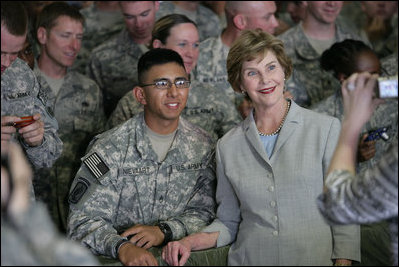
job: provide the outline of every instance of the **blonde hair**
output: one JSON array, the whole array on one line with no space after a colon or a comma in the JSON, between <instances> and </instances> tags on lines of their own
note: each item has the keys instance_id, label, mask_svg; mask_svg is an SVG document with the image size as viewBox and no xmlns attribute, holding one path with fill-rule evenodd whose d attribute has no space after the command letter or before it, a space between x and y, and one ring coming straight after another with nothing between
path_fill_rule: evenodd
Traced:
<instances>
[{"instance_id":1,"label":"blonde hair","mask_svg":"<svg viewBox=\"0 0 399 267\"><path fill-rule=\"evenodd\" d=\"M241 80L241 71L243 63L254 59L260 55L266 56L266 54L270 51L275 55L278 61L284 70L285 78L288 79L292 72L292 64L290 58L285 54L283 42L272 35L259 29L254 30L244 30L238 39L233 44L229 51L227 59L227 64L228 80L234 91L241 92L240 86Z\"/></svg>"}]
</instances>

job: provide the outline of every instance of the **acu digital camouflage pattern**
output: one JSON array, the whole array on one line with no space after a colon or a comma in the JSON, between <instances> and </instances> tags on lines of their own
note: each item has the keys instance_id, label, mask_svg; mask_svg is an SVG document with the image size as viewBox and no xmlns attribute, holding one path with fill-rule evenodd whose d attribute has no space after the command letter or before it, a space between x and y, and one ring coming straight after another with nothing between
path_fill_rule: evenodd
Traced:
<instances>
[{"instance_id":1,"label":"acu digital camouflage pattern","mask_svg":"<svg viewBox=\"0 0 399 267\"><path fill-rule=\"evenodd\" d=\"M277 37L279 39L283 41L286 55L291 59L295 73L292 82L298 81L298 86L306 89L309 99L300 101L306 103L305 107L311 106L333 94L334 83L336 83L336 79L331 72L328 72L321 69L320 64L320 55L316 52L309 42L300 23ZM336 34L335 36L336 42L340 42L346 39L353 39L363 41L356 35L346 30L338 24L336 24ZM291 85L291 90L300 92L302 89L294 89L295 85Z\"/></svg>"},{"instance_id":2,"label":"acu digital camouflage pattern","mask_svg":"<svg viewBox=\"0 0 399 267\"><path fill-rule=\"evenodd\" d=\"M106 118L110 115L120 99L138 83L137 72L137 64L139 59L144 53L138 44L134 43L130 37L128 32L125 28L121 33L93 50L89 63L86 70L87 75L97 83L103 93L104 101L104 107Z\"/></svg>"},{"instance_id":3,"label":"acu digital camouflage pattern","mask_svg":"<svg viewBox=\"0 0 399 267\"><path fill-rule=\"evenodd\" d=\"M192 123L207 131L215 141L216 140L221 137L229 130L240 122L241 118L234 106L227 98L225 94L210 85L194 81L191 85L189 95L186 106L182 112L181 116ZM137 114L143 111L143 105L136 100L132 92L128 92L119 102L117 106L107 122L107 128L110 129L127 120Z\"/></svg>"},{"instance_id":4,"label":"acu digital camouflage pattern","mask_svg":"<svg viewBox=\"0 0 399 267\"><path fill-rule=\"evenodd\" d=\"M198 32L199 32L200 42L210 37L218 36L221 32L221 25L219 17L213 11L206 7L200 4L195 12L187 11L181 8L176 5L171 1L161 1L159 9L156 14L156 20L164 16L171 14L182 14L186 16L197 24Z\"/></svg>"},{"instance_id":5,"label":"acu digital camouflage pattern","mask_svg":"<svg viewBox=\"0 0 399 267\"><path fill-rule=\"evenodd\" d=\"M202 83L206 83L212 85L216 90L220 90L224 92L235 106L238 107L243 98L240 94L235 92L228 81L228 78L226 64L228 53L230 48L223 44L220 36L216 37L212 37L200 43L200 54L198 59L196 68L193 70L193 74L195 77L195 79Z\"/></svg>"},{"instance_id":6,"label":"acu digital camouflage pattern","mask_svg":"<svg viewBox=\"0 0 399 267\"><path fill-rule=\"evenodd\" d=\"M57 266L62 265L66 266L99 265L97 261L91 252L76 242L66 239L66 237L59 234L55 228L48 214L46 209L42 203L36 202L25 212L16 216L5 218L2 212L1 221L1 266Z\"/></svg>"},{"instance_id":7,"label":"acu digital camouflage pattern","mask_svg":"<svg viewBox=\"0 0 399 267\"><path fill-rule=\"evenodd\" d=\"M79 240L91 249L93 253L117 258L114 249L116 244L121 238L120 233L136 224L153 225L160 221L167 223L170 227L173 234L173 240L177 240L189 234L197 232L214 219L216 210L215 195L216 178L215 169L214 144L206 132L185 120L180 118L175 138L164 161L158 163L158 157L153 149L149 138L146 133L146 128L143 112L123 124L96 137L92 146L83 160L96 153L109 169L97 179L83 163L73 182L70 198L71 202L68 220L68 236L75 240ZM88 190L83 193L75 190L75 184L85 184Z\"/></svg>"},{"instance_id":8,"label":"acu digital camouflage pattern","mask_svg":"<svg viewBox=\"0 0 399 267\"><path fill-rule=\"evenodd\" d=\"M367 161L363 162L357 164L357 172L362 173L376 165L376 164L386 152L390 144L396 141L397 143L398 121L398 106L397 99L386 99L385 103L378 106L370 119L363 127L362 134L371 130L375 130L375 129L388 126L390 127L386 134L390 137L388 141L384 141L381 139L377 140L375 147L376 147L376 152L374 157ZM343 112L343 104L341 90L336 90L335 94L320 102L311 108L313 110L317 112L333 116L342 121L344 115Z\"/></svg>"},{"instance_id":9,"label":"acu digital camouflage pattern","mask_svg":"<svg viewBox=\"0 0 399 267\"><path fill-rule=\"evenodd\" d=\"M95 82L85 76L73 71L68 71L57 96L54 93L36 65L35 70L40 87L39 95L44 102L47 109L52 111L59 124L59 136L64 144L64 150L60 157L51 168L45 168L37 171L35 177L37 177L34 184L37 197L45 202L49 207L50 213L54 221L62 232L66 232L66 224L69 207L68 208L67 198L70 186L76 173L80 166L80 158L85 155L85 151L90 141L95 135L103 130L105 122L102 94Z\"/></svg>"},{"instance_id":10,"label":"acu digital camouflage pattern","mask_svg":"<svg viewBox=\"0 0 399 267\"><path fill-rule=\"evenodd\" d=\"M396 53L392 53L391 55L385 57L380 60L382 69L385 74L386 75L390 76L397 75L398 73L398 56L397 51Z\"/></svg>"},{"instance_id":11,"label":"acu digital camouflage pattern","mask_svg":"<svg viewBox=\"0 0 399 267\"><path fill-rule=\"evenodd\" d=\"M72 69L77 71L85 75L86 70L86 66L90 57L92 50L96 47L100 45L104 42L110 39L121 31L125 26L124 20L121 11L109 11L107 12L99 10L95 3L79 11L85 17L84 31L82 43L81 48L73 65ZM112 14L116 18L111 24L106 25L101 21L104 21L103 14L108 16ZM108 15L103 13L110 13Z\"/></svg>"},{"instance_id":12,"label":"acu digital camouflage pattern","mask_svg":"<svg viewBox=\"0 0 399 267\"><path fill-rule=\"evenodd\" d=\"M23 140L19 138L18 134L14 134L15 140L18 140L26 153L28 159L35 169L45 167L50 167L60 155L63 149L63 144L57 133L58 127L57 120L49 113L44 104L42 99L38 96L39 90L39 84L33 72L25 62L18 58L1 74L1 116L30 116L40 112L41 119L44 123L44 135L43 142L40 146L30 147L24 144Z\"/></svg>"}]
</instances>

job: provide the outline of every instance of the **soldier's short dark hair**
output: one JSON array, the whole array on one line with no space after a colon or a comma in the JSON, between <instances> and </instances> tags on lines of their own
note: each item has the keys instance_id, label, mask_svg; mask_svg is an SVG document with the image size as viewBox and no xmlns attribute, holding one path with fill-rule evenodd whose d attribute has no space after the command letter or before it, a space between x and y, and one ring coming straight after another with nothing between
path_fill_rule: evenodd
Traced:
<instances>
[{"instance_id":1,"label":"soldier's short dark hair","mask_svg":"<svg viewBox=\"0 0 399 267\"><path fill-rule=\"evenodd\" d=\"M22 36L27 33L28 25L28 15L26 10L22 2L18 1L1 1L1 24L6 27L10 34L17 36Z\"/></svg>"},{"instance_id":2,"label":"soldier's short dark hair","mask_svg":"<svg viewBox=\"0 0 399 267\"><path fill-rule=\"evenodd\" d=\"M190 19L186 16L181 14L171 14L164 16L159 19L156 21L153 29L152 34L151 48L153 48L152 45L153 41L157 39L161 41L164 46L166 43L166 39L170 36L170 32L173 27L177 25L185 23L189 23L193 24L196 28L198 28L195 22Z\"/></svg>"},{"instance_id":3,"label":"soldier's short dark hair","mask_svg":"<svg viewBox=\"0 0 399 267\"><path fill-rule=\"evenodd\" d=\"M40 13L37 20L36 30L40 27L44 27L48 31L50 31L52 27L56 26L56 20L61 16L66 16L81 23L84 26L84 19L83 15L79 11L79 9L74 6L70 5L65 2L53 2L53 3L46 5Z\"/></svg>"},{"instance_id":4,"label":"soldier's short dark hair","mask_svg":"<svg viewBox=\"0 0 399 267\"><path fill-rule=\"evenodd\" d=\"M243 63L254 59L259 55L265 55L270 51L275 55L278 61L284 70L285 78L288 79L292 72L292 63L290 58L286 55L283 42L269 33L265 32L260 29L254 30L244 30L238 39L233 44L229 51L226 64L228 75L228 80L234 91L241 92L240 88L241 78L241 71Z\"/></svg>"},{"instance_id":5,"label":"soldier's short dark hair","mask_svg":"<svg viewBox=\"0 0 399 267\"><path fill-rule=\"evenodd\" d=\"M144 76L153 66L166 64L169 63L176 63L181 66L185 69L184 63L180 55L176 52L174 50L162 48L156 48L148 51L139 58L138 65L138 80L141 85L143 82Z\"/></svg>"}]
</instances>

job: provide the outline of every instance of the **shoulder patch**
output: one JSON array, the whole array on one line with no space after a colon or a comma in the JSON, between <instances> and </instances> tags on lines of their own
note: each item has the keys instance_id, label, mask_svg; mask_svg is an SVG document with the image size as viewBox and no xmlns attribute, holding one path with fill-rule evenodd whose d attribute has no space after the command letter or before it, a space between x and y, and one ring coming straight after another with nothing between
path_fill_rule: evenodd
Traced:
<instances>
[{"instance_id":1,"label":"shoulder patch","mask_svg":"<svg viewBox=\"0 0 399 267\"><path fill-rule=\"evenodd\" d=\"M87 180L81 177L80 176L77 183L70 194L68 198L68 202L72 204L77 204L82 197L90 186L90 182Z\"/></svg>"},{"instance_id":2,"label":"shoulder patch","mask_svg":"<svg viewBox=\"0 0 399 267\"><path fill-rule=\"evenodd\" d=\"M83 161L90 171L97 179L109 171L109 169L103 161L98 155L96 152L94 153L88 157Z\"/></svg>"}]
</instances>

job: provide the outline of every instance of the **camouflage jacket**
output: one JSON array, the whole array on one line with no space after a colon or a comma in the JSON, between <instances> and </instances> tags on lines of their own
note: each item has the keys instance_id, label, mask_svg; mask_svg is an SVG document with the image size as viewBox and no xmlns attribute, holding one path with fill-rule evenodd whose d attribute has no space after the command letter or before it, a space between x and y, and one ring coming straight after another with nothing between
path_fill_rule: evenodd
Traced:
<instances>
[{"instance_id":1,"label":"camouflage jacket","mask_svg":"<svg viewBox=\"0 0 399 267\"><path fill-rule=\"evenodd\" d=\"M64 79L64 81L57 95L55 95L40 71L37 65L35 65L35 70L40 87L39 95L45 104L47 109L53 113L59 124L59 135L64 145L64 149L61 155L51 168L45 168L41 169L35 173L35 185L35 191L38 198L43 200L50 208L50 213L56 223L60 222L59 228L65 232L68 209L65 199L66 199L69 191L70 185L80 165L80 159L85 153L87 147L92 138L103 130L105 122L102 93L94 81L74 71L68 71Z\"/></svg>"},{"instance_id":2,"label":"camouflage jacket","mask_svg":"<svg viewBox=\"0 0 399 267\"><path fill-rule=\"evenodd\" d=\"M227 100L227 96L222 92L206 84L194 81L191 85L188 99L185 107L181 115L185 119L207 131L212 136L215 141L241 121L240 116L232 103ZM109 119L107 124L107 128L112 128L125 121L144 110L143 107L135 98L132 92L129 92L120 100L116 108Z\"/></svg>"},{"instance_id":3,"label":"camouflage jacket","mask_svg":"<svg viewBox=\"0 0 399 267\"><path fill-rule=\"evenodd\" d=\"M231 101L238 107L237 100L239 94L234 91L228 81L228 77L227 73L226 62L228 54L230 48L223 44L220 35L217 37L212 37L200 43L200 53L196 67L193 71L195 77L199 82L206 83L210 84L216 88L225 92L228 96Z\"/></svg>"},{"instance_id":4,"label":"camouflage jacket","mask_svg":"<svg viewBox=\"0 0 399 267\"><path fill-rule=\"evenodd\" d=\"M357 164L357 172L363 172L373 167L381 158L387 150L390 144L397 140L398 124L398 104L396 100L386 100L385 103L378 106L370 119L363 127L361 135L368 131L383 127L389 127L387 133L389 137L389 141L384 141L381 139L377 140L375 147L376 147L376 152L373 158L367 161L363 162ZM343 112L343 102L340 90L336 90L336 93L326 99L311 107L312 110L335 117L342 121L344 115Z\"/></svg>"},{"instance_id":5,"label":"camouflage jacket","mask_svg":"<svg viewBox=\"0 0 399 267\"><path fill-rule=\"evenodd\" d=\"M80 10L81 14L84 16L85 20L84 32L81 49L73 65L72 69L77 71L83 74L85 74L87 64L91 53L93 49L117 34L125 27L125 25L121 11L109 12L109 13L114 15L117 19L112 24L108 25L104 25L103 23L99 23L102 19L102 11L98 10L94 4L86 8Z\"/></svg>"},{"instance_id":6,"label":"camouflage jacket","mask_svg":"<svg viewBox=\"0 0 399 267\"><path fill-rule=\"evenodd\" d=\"M136 85L138 84L137 71L137 64L139 59L143 53L138 44L135 44L130 37L128 32L125 28L121 33L93 50L86 71L87 75L97 83L103 93L104 99L104 107L106 116L108 117L115 107L120 98L122 97Z\"/></svg>"},{"instance_id":7,"label":"camouflage jacket","mask_svg":"<svg viewBox=\"0 0 399 267\"><path fill-rule=\"evenodd\" d=\"M333 73L322 70L320 66L320 55L316 52L309 42L300 23L277 37L283 41L287 56L291 58L294 69L296 73L294 79L298 81L299 86L303 86L306 90L309 98L306 102L310 105L313 105L318 102L333 94L336 83L336 79L333 75ZM340 26L340 24L336 24L336 34L335 36L336 42L340 42L346 39L350 39L361 40L360 37Z\"/></svg>"},{"instance_id":8,"label":"camouflage jacket","mask_svg":"<svg viewBox=\"0 0 399 267\"><path fill-rule=\"evenodd\" d=\"M43 101L39 95L39 84L36 77L33 72L25 62L17 58L1 75L1 116L29 116L37 113L41 113L41 119L44 123L44 135L43 142L40 146L32 147L27 146L16 134L15 138L19 140L25 151L29 160L35 168L50 167L61 154L63 148L63 144L57 133L58 129L58 122L48 111Z\"/></svg>"},{"instance_id":9,"label":"camouflage jacket","mask_svg":"<svg viewBox=\"0 0 399 267\"><path fill-rule=\"evenodd\" d=\"M218 36L221 32L221 26L219 17L210 9L200 4L195 12L186 11L180 8L171 1L163 1L160 3L160 7L156 14L156 20L166 15L173 14L181 14L185 15L190 19L196 23L198 28L200 40L204 40L210 37Z\"/></svg>"},{"instance_id":10,"label":"camouflage jacket","mask_svg":"<svg viewBox=\"0 0 399 267\"><path fill-rule=\"evenodd\" d=\"M390 75L390 76L398 74L398 54L396 53L392 53L392 54L381 59L381 66L386 75Z\"/></svg>"},{"instance_id":11,"label":"camouflage jacket","mask_svg":"<svg viewBox=\"0 0 399 267\"><path fill-rule=\"evenodd\" d=\"M127 229L137 224L153 225L161 221L169 225L173 235L172 239L177 240L187 235L198 231L214 219L216 206L214 198L216 182L215 171L214 144L206 132L181 118L178 127L175 138L164 161L158 163L158 158L146 133L146 126L144 120L144 113L141 113L126 122L96 137L91 148L85 157L72 185L72 189L69 196L70 210L68 221L68 236L75 240L79 240L91 249L94 253L116 258L115 245L123 238L119 235Z\"/></svg>"}]
</instances>

